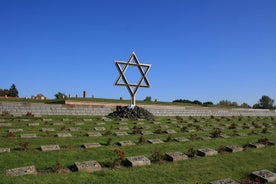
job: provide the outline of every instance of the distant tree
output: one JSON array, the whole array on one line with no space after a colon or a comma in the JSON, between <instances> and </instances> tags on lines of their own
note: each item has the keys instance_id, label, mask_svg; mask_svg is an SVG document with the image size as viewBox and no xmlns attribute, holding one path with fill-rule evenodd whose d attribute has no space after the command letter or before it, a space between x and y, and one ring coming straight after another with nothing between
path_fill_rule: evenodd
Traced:
<instances>
[{"instance_id":1,"label":"distant tree","mask_svg":"<svg viewBox=\"0 0 276 184\"><path fill-rule=\"evenodd\" d=\"M16 84L12 84L9 90L9 95L8 96L14 97L18 97L19 92L18 91L15 85Z\"/></svg>"},{"instance_id":2,"label":"distant tree","mask_svg":"<svg viewBox=\"0 0 276 184\"><path fill-rule=\"evenodd\" d=\"M146 99L145 97L144 101L151 102L152 100L151 96L146 96Z\"/></svg>"},{"instance_id":3,"label":"distant tree","mask_svg":"<svg viewBox=\"0 0 276 184\"><path fill-rule=\"evenodd\" d=\"M64 99L68 97L64 94L66 93L59 92L54 95L56 99Z\"/></svg>"},{"instance_id":4,"label":"distant tree","mask_svg":"<svg viewBox=\"0 0 276 184\"><path fill-rule=\"evenodd\" d=\"M251 108L251 106L246 103L243 103L239 106L242 108Z\"/></svg>"},{"instance_id":5,"label":"distant tree","mask_svg":"<svg viewBox=\"0 0 276 184\"><path fill-rule=\"evenodd\" d=\"M199 100L195 100L191 103L193 104L202 105L202 101L201 103Z\"/></svg>"},{"instance_id":6,"label":"distant tree","mask_svg":"<svg viewBox=\"0 0 276 184\"><path fill-rule=\"evenodd\" d=\"M225 107L238 107L238 103L237 102L233 102L226 100L221 100L217 105Z\"/></svg>"},{"instance_id":7,"label":"distant tree","mask_svg":"<svg viewBox=\"0 0 276 184\"><path fill-rule=\"evenodd\" d=\"M262 96L257 105L256 103L253 107L253 108L258 109L258 108L261 109L275 109L274 102L275 101L268 96L264 95L265 96Z\"/></svg>"},{"instance_id":8,"label":"distant tree","mask_svg":"<svg viewBox=\"0 0 276 184\"><path fill-rule=\"evenodd\" d=\"M214 105L213 102L209 101L205 102L202 104L205 106L210 106Z\"/></svg>"}]
</instances>

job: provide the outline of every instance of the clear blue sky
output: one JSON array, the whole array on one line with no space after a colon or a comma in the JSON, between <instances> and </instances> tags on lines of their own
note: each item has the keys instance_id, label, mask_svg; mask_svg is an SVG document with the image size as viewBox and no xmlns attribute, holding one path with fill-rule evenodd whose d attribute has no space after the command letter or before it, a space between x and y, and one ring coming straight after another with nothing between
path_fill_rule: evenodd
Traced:
<instances>
[{"instance_id":1,"label":"clear blue sky","mask_svg":"<svg viewBox=\"0 0 276 184\"><path fill-rule=\"evenodd\" d=\"M153 64L147 76L152 88L140 88L136 98L142 100L147 96L163 101L171 101L177 99L183 99L218 102L222 100L236 101L240 104L245 102L251 105L257 103L262 95L267 95L276 100L276 0L138 0L134 1L130 0L0 0L0 61L1 73L0 88L10 88L12 83L16 84L21 97L25 97L42 93L49 98L54 98L54 94L60 91L73 96L77 93L80 97L85 89L88 95L103 98L130 98L126 88L113 85L119 74L114 64L114 60L127 60L134 50L141 63Z\"/></svg>"}]
</instances>

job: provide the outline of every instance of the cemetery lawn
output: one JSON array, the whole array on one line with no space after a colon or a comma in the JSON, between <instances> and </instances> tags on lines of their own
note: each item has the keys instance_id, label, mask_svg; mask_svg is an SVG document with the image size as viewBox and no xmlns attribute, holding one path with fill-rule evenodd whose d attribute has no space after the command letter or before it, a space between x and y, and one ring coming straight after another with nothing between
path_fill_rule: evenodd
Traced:
<instances>
[{"instance_id":1,"label":"cemetery lawn","mask_svg":"<svg viewBox=\"0 0 276 184\"><path fill-rule=\"evenodd\" d=\"M266 169L276 173L276 146L266 146L262 148L252 148L245 146L251 143L255 143L261 140L276 141L276 120L272 117L159 117L154 121L138 120L140 121L102 119L102 117L74 116L48 116L37 118L24 116L20 117L0 116L0 148L11 148L10 152L0 153L0 183L116 183L125 184L134 183L172 183L199 184L225 178L230 178L239 181L249 176L250 172ZM242 152L231 153L222 151L218 155L203 157L195 156L183 161L171 162L159 158L169 152L181 152L191 156L193 150L204 148L211 148L218 151L229 145L236 145L247 148ZM108 167L116 157L115 149L123 151L125 157L143 155L153 160L150 166L128 167L119 164L114 168ZM67 168L72 169L75 162L96 160L103 166L103 170L90 173L74 171L68 174L53 172L58 170ZM6 170L21 167L34 165L38 171L38 175L29 175L13 177L6 176ZM54 151L41 151L41 145L59 145L61 149ZM85 143L100 143L101 147L85 149L81 146ZM132 141L137 144L132 146L118 146L117 142L126 140ZM160 144L151 144L146 142L150 139L159 139L165 142ZM99 137L88 137L87 132L99 132L103 135ZM176 142L173 138L185 137L191 140L187 142ZM36 134L37 138L21 138L21 134ZM57 137L57 133L70 133L73 137ZM128 132L126 136L116 136L115 132ZM149 135L141 135L140 131L148 131L154 133ZM168 129L177 131L173 134L168 134L163 131ZM219 135L228 135L228 138L215 137ZM104 126L105 130L95 131L100 127ZM47 128L52 131L42 131L42 128ZM23 132L15 132L19 129L23 129ZM15 133L9 133L12 128ZM74 127L79 129L69 129Z\"/></svg>"}]
</instances>

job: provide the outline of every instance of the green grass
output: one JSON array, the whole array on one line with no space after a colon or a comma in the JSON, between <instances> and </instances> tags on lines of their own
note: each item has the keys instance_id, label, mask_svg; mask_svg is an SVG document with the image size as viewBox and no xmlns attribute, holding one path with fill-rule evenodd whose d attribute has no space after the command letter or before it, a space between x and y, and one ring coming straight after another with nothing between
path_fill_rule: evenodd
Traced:
<instances>
[{"instance_id":1,"label":"green grass","mask_svg":"<svg viewBox=\"0 0 276 184\"><path fill-rule=\"evenodd\" d=\"M158 117L156 121L162 124L157 125L150 121L139 121L145 124L138 124L137 121L124 121L114 120L110 122L106 121L104 125L98 125L103 121L100 117L78 116L47 116L40 118L1 116L1 123L11 123L12 127L0 127L0 148L9 147L12 151L9 153L0 153L0 183L116 183L207 183L211 181L229 177L238 181L250 174L251 172L262 169L266 169L276 172L276 164L275 160L276 152L276 146L268 146L264 148L257 149L251 148L242 152L225 154L221 154L209 157L198 157L183 161L173 163L165 161L147 166L128 168L123 167L119 169L112 170L109 168L94 173L74 172L70 174L56 174L56 173L17 177L7 177L5 173L7 169L31 165L35 165L38 171L47 170L54 167L56 163L60 163L63 168L68 168L78 161L96 160L103 165L110 163L115 156L113 152L114 149L119 149L125 152L125 156L145 155L150 158L154 151L158 151L163 155L167 152L179 151L189 155L189 149L210 148L217 150L224 146L231 145L236 145L243 146L252 142L256 142L261 138L267 138L270 140L276 140L276 123L273 117L219 117L215 118L207 117L198 117L194 118L184 117L182 122L172 117ZM178 133L170 135L172 138L181 137L189 138L196 133L196 139L188 142L179 142L171 141L167 142L168 134L162 133L143 136L146 140L159 138L165 143L155 145L147 143L138 145L138 139L142 136L132 133L134 126L140 127L145 126L146 130L154 132L162 125L165 125L170 129L174 130ZM206 141L199 138L209 136L213 130L213 128L222 128L222 133L231 137L228 138L213 138ZM39 149L41 145L48 145L57 144L61 147L60 151L43 152ZM86 132L95 132L94 127L104 127L107 129L102 132L103 136L99 137L88 137ZM90 142L96 142L103 145L98 148L84 149L80 145ZM123 140L130 140L137 143L135 146L121 147L117 146L117 143ZM118 129L122 126L129 126L128 136L115 136L113 132L126 131ZM246 135L245 137L237 136L233 136L233 130L228 127L233 123L237 123L237 131ZM14 138L7 138L9 129L19 129L20 127L24 131L16 133ZM28 139L20 138L20 134L26 134L33 133L37 134L38 138ZM73 138L59 138L55 135L61 132L71 133ZM22 151L20 144L28 141L29 146L27 152ZM181 132L180 125L186 126L195 132ZM41 128L55 128L55 132L42 132ZM80 127L82 130L74 132L67 129L71 127ZM266 126L271 133L262 133L264 127L260 126ZM209 130L195 130L198 125ZM39 126L28 126L29 123L39 123ZM110 145L105 145L110 137L112 141ZM51 121L43 121L43 118L53 119ZM83 121L87 118L91 118L94 121ZM23 119L29 119L29 122L19 121ZM55 123L62 123L65 125L52 125ZM105 135L107 131L111 131L111 135ZM70 119L70 121L63 121L64 118ZM77 122L84 125L76 125ZM248 125L250 129L244 128Z\"/></svg>"}]
</instances>

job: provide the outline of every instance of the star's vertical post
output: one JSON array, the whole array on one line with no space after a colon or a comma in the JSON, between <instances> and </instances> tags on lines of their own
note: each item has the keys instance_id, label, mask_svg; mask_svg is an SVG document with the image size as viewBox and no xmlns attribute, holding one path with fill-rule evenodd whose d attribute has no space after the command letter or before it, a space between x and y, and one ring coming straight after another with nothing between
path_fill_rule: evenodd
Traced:
<instances>
[{"instance_id":1,"label":"star's vertical post","mask_svg":"<svg viewBox=\"0 0 276 184\"><path fill-rule=\"evenodd\" d=\"M115 85L118 86L126 86L131 96L131 100L130 107L132 107L136 106L136 101L135 96L139 88L142 87L149 88L150 86L150 84L146 76L151 66L150 64L144 64L140 63L135 53L133 52L127 62L123 61L119 61L115 60L115 65L119 72L119 76L115 82ZM136 83L132 83L128 82L125 72L127 71L128 66L132 66L137 68L141 75L141 79L137 79L138 82Z\"/></svg>"}]
</instances>

